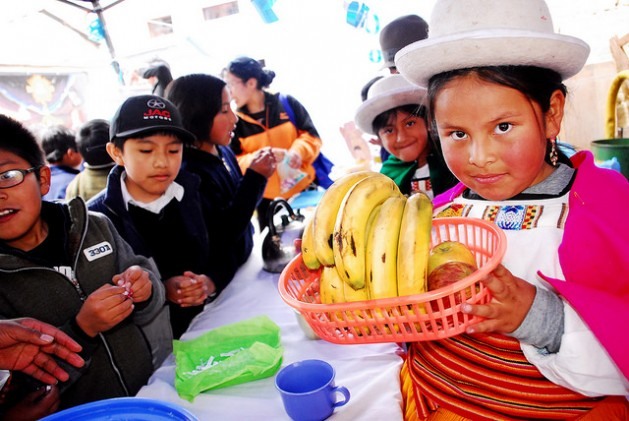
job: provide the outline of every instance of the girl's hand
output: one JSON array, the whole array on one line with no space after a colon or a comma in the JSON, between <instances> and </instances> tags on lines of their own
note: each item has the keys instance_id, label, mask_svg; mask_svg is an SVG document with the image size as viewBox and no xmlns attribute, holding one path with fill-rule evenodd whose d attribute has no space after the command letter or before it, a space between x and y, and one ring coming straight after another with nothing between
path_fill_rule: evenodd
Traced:
<instances>
[{"instance_id":1,"label":"girl's hand","mask_svg":"<svg viewBox=\"0 0 629 421\"><path fill-rule=\"evenodd\" d=\"M300 155L298 153L294 152L288 151L288 156L289 158L288 163L290 167L294 169L298 169L301 168L302 163L302 159Z\"/></svg>"},{"instance_id":2,"label":"girl's hand","mask_svg":"<svg viewBox=\"0 0 629 421\"><path fill-rule=\"evenodd\" d=\"M504 266L500 265L484 279L480 280L491 290L493 297L490 303L485 305L478 305L464 304L461 310L465 313L481 317L486 319L468 327L467 333L477 333L488 332L509 333L518 328L526 316L535 298L536 288L531 284L522 279L515 277Z\"/></svg>"},{"instance_id":3,"label":"girl's hand","mask_svg":"<svg viewBox=\"0 0 629 421\"><path fill-rule=\"evenodd\" d=\"M274 156L277 163L279 163L283 161L285 156L288 152L288 150L283 148L279 148L273 147L271 150Z\"/></svg>"},{"instance_id":4,"label":"girl's hand","mask_svg":"<svg viewBox=\"0 0 629 421\"><path fill-rule=\"evenodd\" d=\"M276 158L271 149L267 147L257 151L249 167L249 168L258 173L262 175L266 178L268 178L275 172L277 165Z\"/></svg>"},{"instance_id":5,"label":"girl's hand","mask_svg":"<svg viewBox=\"0 0 629 421\"><path fill-rule=\"evenodd\" d=\"M117 325L131 314L134 308L133 301L129 296L128 291L123 287L107 284L102 286L87 297L76 317L76 321L80 328L90 337L95 337L98 333L106 331Z\"/></svg>"},{"instance_id":6,"label":"girl's hand","mask_svg":"<svg viewBox=\"0 0 629 421\"><path fill-rule=\"evenodd\" d=\"M127 268L122 274L115 275L113 278L113 283L126 289L127 289L130 298L132 298L133 302L144 302L150 298L152 291L152 285L147 271L136 265Z\"/></svg>"}]
</instances>

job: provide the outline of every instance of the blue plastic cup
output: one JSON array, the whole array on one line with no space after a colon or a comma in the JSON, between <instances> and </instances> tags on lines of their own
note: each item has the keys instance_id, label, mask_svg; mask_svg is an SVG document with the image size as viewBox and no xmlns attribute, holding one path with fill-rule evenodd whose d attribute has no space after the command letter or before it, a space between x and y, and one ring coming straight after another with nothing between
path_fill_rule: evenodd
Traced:
<instances>
[{"instance_id":1,"label":"blue plastic cup","mask_svg":"<svg viewBox=\"0 0 629 421\"><path fill-rule=\"evenodd\" d=\"M312 359L293 363L280 370L275 379L275 385L281 395L285 410L293 421L320 421L324 420L332 415L336 407L342 406L349 402L350 396L348 389L342 386L335 386L334 380L335 376L335 369L325 361ZM337 400L337 394L343 395L343 400Z\"/></svg>"}]
</instances>

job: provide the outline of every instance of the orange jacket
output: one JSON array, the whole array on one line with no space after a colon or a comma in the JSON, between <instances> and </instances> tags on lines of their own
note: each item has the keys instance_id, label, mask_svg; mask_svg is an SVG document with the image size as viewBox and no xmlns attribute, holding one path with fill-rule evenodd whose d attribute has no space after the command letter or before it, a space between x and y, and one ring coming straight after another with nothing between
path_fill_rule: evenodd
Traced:
<instances>
[{"instance_id":1,"label":"orange jacket","mask_svg":"<svg viewBox=\"0 0 629 421\"><path fill-rule=\"evenodd\" d=\"M232 147L236 152L239 165L244 173L249 166L256 151L265 147L283 148L300 155L302 162L301 170L307 175L288 191L281 193L280 188L280 180L277 171L269 178L263 197L269 199L280 197L287 199L299 193L311 184L315 178L315 171L312 164L319 154L322 142L317 133L305 109L294 98L290 97L291 104L297 115L298 124L305 122L302 129L295 127L282 107L276 94L265 93L266 97L267 126L253 119L247 114L241 111L237 113L240 120L237 125L235 138Z\"/></svg>"}]
</instances>

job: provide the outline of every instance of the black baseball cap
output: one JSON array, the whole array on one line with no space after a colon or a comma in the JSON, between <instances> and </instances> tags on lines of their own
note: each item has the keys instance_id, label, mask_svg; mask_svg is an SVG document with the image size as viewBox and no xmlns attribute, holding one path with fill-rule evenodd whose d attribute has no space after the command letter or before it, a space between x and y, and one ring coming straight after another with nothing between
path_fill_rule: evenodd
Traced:
<instances>
[{"instance_id":1,"label":"black baseball cap","mask_svg":"<svg viewBox=\"0 0 629 421\"><path fill-rule=\"evenodd\" d=\"M181 138L183 143L191 143L195 140L195 136L184 128L181 116L176 106L171 102L159 96L153 95L140 95L127 98L118 109L112 119L110 127L110 141L114 141L117 138L127 138L147 134L151 132L160 131L172 132Z\"/></svg>"}]
</instances>

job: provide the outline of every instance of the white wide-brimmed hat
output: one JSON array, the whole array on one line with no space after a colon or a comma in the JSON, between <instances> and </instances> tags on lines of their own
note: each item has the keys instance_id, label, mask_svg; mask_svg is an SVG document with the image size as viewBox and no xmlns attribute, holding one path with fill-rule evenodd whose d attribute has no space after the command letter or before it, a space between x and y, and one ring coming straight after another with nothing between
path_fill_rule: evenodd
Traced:
<instances>
[{"instance_id":1,"label":"white wide-brimmed hat","mask_svg":"<svg viewBox=\"0 0 629 421\"><path fill-rule=\"evenodd\" d=\"M578 73L583 67L589 54L590 48L584 41L575 37L555 33L552 19L547 6L543 0L438 0L431 14L428 38L409 45L399 51L395 57L395 63L399 72L412 82L426 87L430 78L437 74L448 71L482 66L523 65L552 69L559 73L564 80Z\"/></svg>"},{"instance_id":2,"label":"white wide-brimmed hat","mask_svg":"<svg viewBox=\"0 0 629 421\"><path fill-rule=\"evenodd\" d=\"M423 104L426 96L426 89L411 83L399 74L394 74L383 78L374 83L369 90L367 99L361 104L357 110L354 121L357 127L362 131L369 134L375 135L373 128L373 122L377 116L382 113L400 106L416 104L419 105Z\"/></svg>"}]
</instances>

